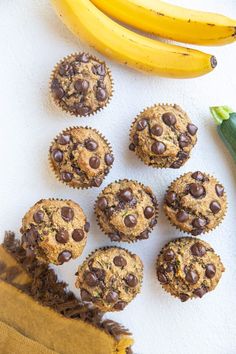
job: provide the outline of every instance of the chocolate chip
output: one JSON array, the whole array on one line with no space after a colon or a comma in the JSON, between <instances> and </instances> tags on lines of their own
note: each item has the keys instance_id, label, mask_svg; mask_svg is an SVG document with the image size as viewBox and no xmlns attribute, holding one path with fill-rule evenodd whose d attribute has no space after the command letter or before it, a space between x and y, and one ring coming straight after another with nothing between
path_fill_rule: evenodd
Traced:
<instances>
[{"instance_id":1,"label":"chocolate chip","mask_svg":"<svg viewBox=\"0 0 236 354\"><path fill-rule=\"evenodd\" d=\"M92 296L87 290L83 289L81 289L81 299L86 302L90 302L92 300Z\"/></svg>"},{"instance_id":2,"label":"chocolate chip","mask_svg":"<svg viewBox=\"0 0 236 354\"><path fill-rule=\"evenodd\" d=\"M210 208L213 213L213 214L217 214L221 209L221 205L216 201L212 201L210 204Z\"/></svg>"},{"instance_id":3,"label":"chocolate chip","mask_svg":"<svg viewBox=\"0 0 236 354\"><path fill-rule=\"evenodd\" d=\"M163 272L158 272L157 274L158 280L159 280L161 284L167 284L168 282L168 280L166 276Z\"/></svg>"},{"instance_id":4,"label":"chocolate chip","mask_svg":"<svg viewBox=\"0 0 236 354\"><path fill-rule=\"evenodd\" d=\"M201 232L202 234L204 230L202 229L195 229L191 231L191 233L193 236L197 236L201 234Z\"/></svg>"},{"instance_id":5,"label":"chocolate chip","mask_svg":"<svg viewBox=\"0 0 236 354\"><path fill-rule=\"evenodd\" d=\"M98 279L98 280L103 281L104 281L106 274L105 270L103 269L97 268L93 268L93 270L96 275Z\"/></svg>"},{"instance_id":6,"label":"chocolate chip","mask_svg":"<svg viewBox=\"0 0 236 354\"><path fill-rule=\"evenodd\" d=\"M100 165L100 159L96 156L92 156L89 160L89 164L92 169L98 169Z\"/></svg>"},{"instance_id":7,"label":"chocolate chip","mask_svg":"<svg viewBox=\"0 0 236 354\"><path fill-rule=\"evenodd\" d=\"M162 119L166 125L170 126L175 124L176 122L176 118L174 114L170 112L167 112L162 115Z\"/></svg>"},{"instance_id":8,"label":"chocolate chip","mask_svg":"<svg viewBox=\"0 0 236 354\"><path fill-rule=\"evenodd\" d=\"M91 111L91 107L88 106L84 106L83 103L77 103L79 104L75 104L74 107L75 114L78 115L84 116L88 115Z\"/></svg>"},{"instance_id":9,"label":"chocolate chip","mask_svg":"<svg viewBox=\"0 0 236 354\"><path fill-rule=\"evenodd\" d=\"M206 251L206 249L204 245L200 242L197 242L193 244L190 249L193 256L202 257L205 255Z\"/></svg>"},{"instance_id":10,"label":"chocolate chip","mask_svg":"<svg viewBox=\"0 0 236 354\"><path fill-rule=\"evenodd\" d=\"M129 228L131 228L135 227L137 223L137 219L135 215L130 214L130 215L125 216L124 221L125 225Z\"/></svg>"},{"instance_id":11,"label":"chocolate chip","mask_svg":"<svg viewBox=\"0 0 236 354\"><path fill-rule=\"evenodd\" d=\"M121 238L119 234L115 233L111 233L108 235L111 240L111 241L118 242L119 242Z\"/></svg>"},{"instance_id":12,"label":"chocolate chip","mask_svg":"<svg viewBox=\"0 0 236 354\"><path fill-rule=\"evenodd\" d=\"M197 128L194 124L190 123L187 125L187 129L190 135L194 136L197 132L198 130L198 126Z\"/></svg>"},{"instance_id":13,"label":"chocolate chip","mask_svg":"<svg viewBox=\"0 0 236 354\"><path fill-rule=\"evenodd\" d=\"M189 295L182 293L179 295L179 297L182 302L186 302L189 298Z\"/></svg>"},{"instance_id":14,"label":"chocolate chip","mask_svg":"<svg viewBox=\"0 0 236 354\"><path fill-rule=\"evenodd\" d=\"M106 212L107 217L110 218L113 214L115 210L115 208L111 207L109 207Z\"/></svg>"},{"instance_id":15,"label":"chocolate chip","mask_svg":"<svg viewBox=\"0 0 236 354\"><path fill-rule=\"evenodd\" d=\"M98 87L96 93L96 97L97 101L102 102L106 100L107 98L107 93L106 89L104 89L100 87Z\"/></svg>"},{"instance_id":16,"label":"chocolate chip","mask_svg":"<svg viewBox=\"0 0 236 354\"><path fill-rule=\"evenodd\" d=\"M131 188L126 188L128 189L124 189L120 191L119 196L120 199L126 202L128 202L132 201L133 197L133 194Z\"/></svg>"},{"instance_id":17,"label":"chocolate chip","mask_svg":"<svg viewBox=\"0 0 236 354\"><path fill-rule=\"evenodd\" d=\"M201 298L206 294L208 290L203 286L199 288L198 288L193 291L193 294L198 297Z\"/></svg>"},{"instance_id":18,"label":"chocolate chip","mask_svg":"<svg viewBox=\"0 0 236 354\"><path fill-rule=\"evenodd\" d=\"M114 303L118 300L118 296L117 292L113 291L109 291L107 295L106 296L106 301L109 303Z\"/></svg>"},{"instance_id":19,"label":"chocolate chip","mask_svg":"<svg viewBox=\"0 0 236 354\"><path fill-rule=\"evenodd\" d=\"M203 228L207 223L206 219L204 219L200 217L197 218L196 218L192 221L192 225L196 228Z\"/></svg>"},{"instance_id":20,"label":"chocolate chip","mask_svg":"<svg viewBox=\"0 0 236 354\"><path fill-rule=\"evenodd\" d=\"M138 134L134 134L133 139L133 143L137 146L139 142Z\"/></svg>"},{"instance_id":21,"label":"chocolate chip","mask_svg":"<svg viewBox=\"0 0 236 354\"><path fill-rule=\"evenodd\" d=\"M191 183L189 186L189 190L192 196L197 199L200 198L205 195L205 189L202 185L195 183Z\"/></svg>"},{"instance_id":22,"label":"chocolate chip","mask_svg":"<svg viewBox=\"0 0 236 354\"><path fill-rule=\"evenodd\" d=\"M164 254L163 257L165 261L170 261L174 259L175 258L175 254L173 250L171 249L167 249Z\"/></svg>"},{"instance_id":23,"label":"chocolate chip","mask_svg":"<svg viewBox=\"0 0 236 354\"><path fill-rule=\"evenodd\" d=\"M69 172L64 171L64 172L61 173L61 177L63 181L68 182L70 182L73 178L73 174Z\"/></svg>"},{"instance_id":24,"label":"chocolate chip","mask_svg":"<svg viewBox=\"0 0 236 354\"><path fill-rule=\"evenodd\" d=\"M63 159L63 152L61 150L57 149L55 150L53 150L52 155L53 159L57 162L61 162Z\"/></svg>"},{"instance_id":25,"label":"chocolate chip","mask_svg":"<svg viewBox=\"0 0 236 354\"><path fill-rule=\"evenodd\" d=\"M151 129L151 134L155 135L156 136L161 136L163 132L163 128L159 125L158 124L154 125Z\"/></svg>"},{"instance_id":26,"label":"chocolate chip","mask_svg":"<svg viewBox=\"0 0 236 354\"><path fill-rule=\"evenodd\" d=\"M81 229L74 229L73 233L72 231L72 236L73 240L75 240L77 242L81 241L84 237L84 231Z\"/></svg>"},{"instance_id":27,"label":"chocolate chip","mask_svg":"<svg viewBox=\"0 0 236 354\"><path fill-rule=\"evenodd\" d=\"M191 143L191 139L185 134L184 133L180 134L178 141L179 139L179 146L182 148L186 147Z\"/></svg>"},{"instance_id":28,"label":"chocolate chip","mask_svg":"<svg viewBox=\"0 0 236 354\"><path fill-rule=\"evenodd\" d=\"M163 154L166 150L166 145L164 143L157 141L153 143L151 147L151 151L155 154L160 155L158 154Z\"/></svg>"},{"instance_id":29,"label":"chocolate chip","mask_svg":"<svg viewBox=\"0 0 236 354\"><path fill-rule=\"evenodd\" d=\"M126 266L127 264L127 262L125 258L121 256L116 256L113 258L113 262L117 267L121 267L122 268Z\"/></svg>"},{"instance_id":30,"label":"chocolate chip","mask_svg":"<svg viewBox=\"0 0 236 354\"><path fill-rule=\"evenodd\" d=\"M24 240L25 238L24 242L28 243L30 247L31 246L35 246L37 243L37 241L40 237L38 231L33 227L27 231L23 236Z\"/></svg>"},{"instance_id":31,"label":"chocolate chip","mask_svg":"<svg viewBox=\"0 0 236 354\"><path fill-rule=\"evenodd\" d=\"M199 275L198 275L197 271L193 270L189 270L186 272L186 276L185 278L188 283L192 284L196 284L199 279Z\"/></svg>"},{"instance_id":32,"label":"chocolate chip","mask_svg":"<svg viewBox=\"0 0 236 354\"><path fill-rule=\"evenodd\" d=\"M76 57L76 61L77 60L84 63L88 63L89 61L89 55L86 53L82 53L80 54Z\"/></svg>"},{"instance_id":33,"label":"chocolate chip","mask_svg":"<svg viewBox=\"0 0 236 354\"><path fill-rule=\"evenodd\" d=\"M89 139L85 141L85 146L87 150L91 151L95 151L98 147L98 146L97 142L92 139Z\"/></svg>"},{"instance_id":34,"label":"chocolate chip","mask_svg":"<svg viewBox=\"0 0 236 354\"><path fill-rule=\"evenodd\" d=\"M120 310L119 311L124 309L127 304L127 303L123 301L121 301L117 302L114 306L114 309L116 310Z\"/></svg>"},{"instance_id":35,"label":"chocolate chip","mask_svg":"<svg viewBox=\"0 0 236 354\"><path fill-rule=\"evenodd\" d=\"M74 86L75 90L82 94L86 94L89 88L89 82L87 80L79 79L75 81Z\"/></svg>"},{"instance_id":36,"label":"chocolate chip","mask_svg":"<svg viewBox=\"0 0 236 354\"><path fill-rule=\"evenodd\" d=\"M88 222L86 222L84 226L84 228L85 232L89 232L90 227L90 223Z\"/></svg>"},{"instance_id":37,"label":"chocolate chip","mask_svg":"<svg viewBox=\"0 0 236 354\"><path fill-rule=\"evenodd\" d=\"M152 218L149 224L149 227L153 228L157 223L157 221L154 217L153 220Z\"/></svg>"},{"instance_id":38,"label":"chocolate chip","mask_svg":"<svg viewBox=\"0 0 236 354\"><path fill-rule=\"evenodd\" d=\"M180 160L187 160L185 159L189 158L189 154L187 152L183 151L179 151L177 155L177 158L178 156Z\"/></svg>"},{"instance_id":39,"label":"chocolate chip","mask_svg":"<svg viewBox=\"0 0 236 354\"><path fill-rule=\"evenodd\" d=\"M149 206L147 206L144 211L144 214L147 219L149 219L153 216L155 212L153 207Z\"/></svg>"},{"instance_id":40,"label":"chocolate chip","mask_svg":"<svg viewBox=\"0 0 236 354\"><path fill-rule=\"evenodd\" d=\"M69 63L62 63L59 67L59 74L62 76L68 75L67 74L70 68L71 67Z\"/></svg>"},{"instance_id":41,"label":"chocolate chip","mask_svg":"<svg viewBox=\"0 0 236 354\"><path fill-rule=\"evenodd\" d=\"M218 184L216 184L215 187L216 194L220 197L222 197L224 194L224 187L222 185Z\"/></svg>"},{"instance_id":42,"label":"chocolate chip","mask_svg":"<svg viewBox=\"0 0 236 354\"><path fill-rule=\"evenodd\" d=\"M138 279L135 275L131 274L128 274L125 279L126 284L130 287L136 287L138 283Z\"/></svg>"},{"instance_id":43,"label":"chocolate chip","mask_svg":"<svg viewBox=\"0 0 236 354\"><path fill-rule=\"evenodd\" d=\"M42 222L44 218L44 212L41 210L36 211L33 215L33 219L37 224L38 222L38 224Z\"/></svg>"},{"instance_id":44,"label":"chocolate chip","mask_svg":"<svg viewBox=\"0 0 236 354\"><path fill-rule=\"evenodd\" d=\"M112 154L108 153L105 155L105 162L107 166L111 166L113 164L114 160L114 158Z\"/></svg>"},{"instance_id":45,"label":"chocolate chip","mask_svg":"<svg viewBox=\"0 0 236 354\"><path fill-rule=\"evenodd\" d=\"M67 145L70 141L70 135L62 134L57 138L57 142L61 145Z\"/></svg>"},{"instance_id":46,"label":"chocolate chip","mask_svg":"<svg viewBox=\"0 0 236 354\"><path fill-rule=\"evenodd\" d=\"M98 280L96 274L92 272L89 271L85 273L84 276L84 280L88 286L92 287L96 287L98 284Z\"/></svg>"},{"instance_id":47,"label":"chocolate chip","mask_svg":"<svg viewBox=\"0 0 236 354\"><path fill-rule=\"evenodd\" d=\"M143 119L140 120L137 124L137 130L140 131L144 130L147 126L147 120L143 118Z\"/></svg>"},{"instance_id":48,"label":"chocolate chip","mask_svg":"<svg viewBox=\"0 0 236 354\"><path fill-rule=\"evenodd\" d=\"M180 222L184 222L188 220L189 218L189 217L188 213L183 210L180 210L176 215L177 220Z\"/></svg>"},{"instance_id":49,"label":"chocolate chip","mask_svg":"<svg viewBox=\"0 0 236 354\"><path fill-rule=\"evenodd\" d=\"M131 143L129 146L129 150L131 151L135 151L135 144Z\"/></svg>"},{"instance_id":50,"label":"chocolate chip","mask_svg":"<svg viewBox=\"0 0 236 354\"><path fill-rule=\"evenodd\" d=\"M166 266L165 270L167 273L173 272L175 268L174 264L169 263L168 265L167 263L167 268Z\"/></svg>"},{"instance_id":51,"label":"chocolate chip","mask_svg":"<svg viewBox=\"0 0 236 354\"><path fill-rule=\"evenodd\" d=\"M196 180L199 181L204 181L204 175L199 171L195 171L197 172L192 173L191 177Z\"/></svg>"},{"instance_id":52,"label":"chocolate chip","mask_svg":"<svg viewBox=\"0 0 236 354\"><path fill-rule=\"evenodd\" d=\"M96 177L91 181L91 186L98 187L102 184L102 178Z\"/></svg>"},{"instance_id":53,"label":"chocolate chip","mask_svg":"<svg viewBox=\"0 0 236 354\"><path fill-rule=\"evenodd\" d=\"M141 233L140 234L140 235L136 237L137 239L142 240L150 238L149 237L149 230L146 230Z\"/></svg>"},{"instance_id":54,"label":"chocolate chip","mask_svg":"<svg viewBox=\"0 0 236 354\"><path fill-rule=\"evenodd\" d=\"M216 268L214 264L208 264L207 266L206 264L206 269L205 274L207 278L211 279L215 276L216 272Z\"/></svg>"},{"instance_id":55,"label":"chocolate chip","mask_svg":"<svg viewBox=\"0 0 236 354\"><path fill-rule=\"evenodd\" d=\"M104 76L105 76L106 72L106 69L104 64L99 64L101 65L94 65L92 69L92 70L95 75Z\"/></svg>"},{"instance_id":56,"label":"chocolate chip","mask_svg":"<svg viewBox=\"0 0 236 354\"><path fill-rule=\"evenodd\" d=\"M177 198L177 194L175 192L171 191L169 191L166 195L165 199L167 204L167 205L171 206L176 200Z\"/></svg>"},{"instance_id":57,"label":"chocolate chip","mask_svg":"<svg viewBox=\"0 0 236 354\"><path fill-rule=\"evenodd\" d=\"M55 237L57 242L60 243L64 244L67 243L68 239L69 241L69 235L68 231L63 228L59 229L61 230L58 230Z\"/></svg>"},{"instance_id":58,"label":"chocolate chip","mask_svg":"<svg viewBox=\"0 0 236 354\"><path fill-rule=\"evenodd\" d=\"M66 251L61 252L58 257L58 261L61 265L62 264L69 261L72 257L72 256L71 252L66 250Z\"/></svg>"},{"instance_id":59,"label":"chocolate chip","mask_svg":"<svg viewBox=\"0 0 236 354\"><path fill-rule=\"evenodd\" d=\"M74 212L72 208L65 206L61 208L61 216L64 221L68 222L72 220L73 220L74 216Z\"/></svg>"},{"instance_id":60,"label":"chocolate chip","mask_svg":"<svg viewBox=\"0 0 236 354\"><path fill-rule=\"evenodd\" d=\"M52 93L55 98L56 99L60 100L61 99L64 97L65 93L65 92L62 87L59 86L57 87L52 88Z\"/></svg>"},{"instance_id":61,"label":"chocolate chip","mask_svg":"<svg viewBox=\"0 0 236 354\"><path fill-rule=\"evenodd\" d=\"M97 206L100 210L104 211L107 207L108 206L108 202L106 198L104 197L100 197L97 202Z\"/></svg>"}]
</instances>

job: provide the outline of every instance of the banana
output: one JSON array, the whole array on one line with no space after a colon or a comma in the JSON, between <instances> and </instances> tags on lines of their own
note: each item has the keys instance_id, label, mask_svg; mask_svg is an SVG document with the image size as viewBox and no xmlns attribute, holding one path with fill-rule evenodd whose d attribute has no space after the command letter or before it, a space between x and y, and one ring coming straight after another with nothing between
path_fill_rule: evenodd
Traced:
<instances>
[{"instance_id":1,"label":"banana","mask_svg":"<svg viewBox=\"0 0 236 354\"><path fill-rule=\"evenodd\" d=\"M51 0L52 4L60 17L73 33L89 43L93 47L108 57L122 63L134 68L167 77L178 78L190 78L200 76L213 70L217 63L215 57L196 50L163 43L140 35L131 31L112 20L102 12L88 0Z\"/></svg>"},{"instance_id":2,"label":"banana","mask_svg":"<svg viewBox=\"0 0 236 354\"><path fill-rule=\"evenodd\" d=\"M223 45L236 41L236 21L223 15L192 10L166 3L159 0L91 0L98 8L114 18L136 28L156 35L162 37L181 42L202 45Z\"/></svg>"}]
</instances>

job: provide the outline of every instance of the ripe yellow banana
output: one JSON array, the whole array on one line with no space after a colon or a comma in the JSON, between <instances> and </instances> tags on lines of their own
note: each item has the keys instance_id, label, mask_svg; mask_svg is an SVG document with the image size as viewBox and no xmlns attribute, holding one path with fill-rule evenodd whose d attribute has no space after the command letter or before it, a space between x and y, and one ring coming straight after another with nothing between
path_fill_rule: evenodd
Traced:
<instances>
[{"instance_id":1,"label":"ripe yellow banana","mask_svg":"<svg viewBox=\"0 0 236 354\"><path fill-rule=\"evenodd\" d=\"M182 42L203 45L222 45L236 41L236 21L223 15L192 10L166 3L159 0L91 0L98 8L114 18L140 30L154 34L158 36Z\"/></svg>"},{"instance_id":2,"label":"ripe yellow banana","mask_svg":"<svg viewBox=\"0 0 236 354\"><path fill-rule=\"evenodd\" d=\"M196 77L207 73L213 70L216 65L216 61L215 57L196 50L190 49L156 41L137 34L125 28L109 18L88 0L50 0L62 20L69 27L72 32L88 42L91 46L110 58L140 70L157 74L161 76L179 78L187 78Z\"/></svg>"}]
</instances>

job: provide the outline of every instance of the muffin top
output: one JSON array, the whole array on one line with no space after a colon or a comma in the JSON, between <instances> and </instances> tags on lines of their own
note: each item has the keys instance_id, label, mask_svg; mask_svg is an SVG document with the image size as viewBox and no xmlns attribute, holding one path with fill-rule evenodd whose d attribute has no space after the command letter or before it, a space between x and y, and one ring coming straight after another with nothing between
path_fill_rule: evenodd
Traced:
<instances>
[{"instance_id":1,"label":"muffin top","mask_svg":"<svg viewBox=\"0 0 236 354\"><path fill-rule=\"evenodd\" d=\"M171 223L181 230L182 230L195 236L213 229L221 222L226 212L227 206L226 195L224 191L224 187L213 177L199 171L193 173L191 172L185 174L174 181L169 187L165 197L164 210Z\"/></svg>"},{"instance_id":2,"label":"muffin top","mask_svg":"<svg viewBox=\"0 0 236 354\"><path fill-rule=\"evenodd\" d=\"M112 78L109 70L104 62L86 53L75 53L61 60L55 67L52 73L50 87L52 97L56 104L65 111L77 116L87 116L94 113L107 105L112 95Z\"/></svg>"},{"instance_id":3,"label":"muffin top","mask_svg":"<svg viewBox=\"0 0 236 354\"><path fill-rule=\"evenodd\" d=\"M25 215L22 221L21 234L22 232L22 246L28 251L28 255L32 256L34 255L40 260L47 263L53 263L58 265L68 261L72 258L77 258L82 252L85 246L87 239L87 233L89 230L89 224L86 220L84 213L80 206L71 200L64 200L42 199L35 204Z\"/></svg>"},{"instance_id":4,"label":"muffin top","mask_svg":"<svg viewBox=\"0 0 236 354\"><path fill-rule=\"evenodd\" d=\"M136 155L147 165L162 168L179 168L188 160L191 151L197 140L196 134L198 129L190 120L187 114L177 105L160 104L146 109L141 113L138 116L133 123L130 132L130 150L135 151Z\"/></svg>"},{"instance_id":5,"label":"muffin top","mask_svg":"<svg viewBox=\"0 0 236 354\"><path fill-rule=\"evenodd\" d=\"M209 244L199 239L186 237L188 238L180 238L170 242L163 248L157 260L157 276L164 289L172 295L179 298L183 303L189 299L198 297L200 298L208 292L214 290L218 283L225 269L218 255L217 255Z\"/></svg>"},{"instance_id":6,"label":"muffin top","mask_svg":"<svg viewBox=\"0 0 236 354\"><path fill-rule=\"evenodd\" d=\"M72 187L78 188L99 187L112 166L114 159L110 145L102 135L94 129L86 127L71 127L64 131L55 138L50 147L50 155L49 157L51 165L58 179L63 182Z\"/></svg>"},{"instance_id":7,"label":"muffin top","mask_svg":"<svg viewBox=\"0 0 236 354\"><path fill-rule=\"evenodd\" d=\"M140 292L143 275L143 266L142 262L138 256L130 253L127 250L116 247L111 247L107 248L102 248L97 250L90 255L79 268L77 274L76 287L80 288L81 292L81 297L83 301L91 302L102 311L118 311L123 310L126 305Z\"/></svg>"},{"instance_id":8,"label":"muffin top","mask_svg":"<svg viewBox=\"0 0 236 354\"><path fill-rule=\"evenodd\" d=\"M97 218L99 224L104 233L108 235L112 241L120 241L131 242L148 238L150 232L156 223L158 214L158 206L157 201L151 189L136 181L124 179L109 184L100 194L95 205L95 211Z\"/></svg>"}]
</instances>

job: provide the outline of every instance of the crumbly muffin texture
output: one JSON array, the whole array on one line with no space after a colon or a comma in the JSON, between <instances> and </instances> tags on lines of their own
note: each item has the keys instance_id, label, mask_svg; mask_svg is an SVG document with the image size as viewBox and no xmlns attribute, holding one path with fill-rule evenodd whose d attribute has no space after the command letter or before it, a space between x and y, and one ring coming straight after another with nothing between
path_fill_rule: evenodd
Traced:
<instances>
[{"instance_id":1,"label":"crumbly muffin texture","mask_svg":"<svg viewBox=\"0 0 236 354\"><path fill-rule=\"evenodd\" d=\"M77 116L87 116L106 106L112 94L112 80L110 72L105 63L98 59L86 53L82 53L78 54L73 54L65 58L56 65L52 73L50 87L52 96L56 104L65 111Z\"/></svg>"},{"instance_id":2,"label":"crumbly muffin texture","mask_svg":"<svg viewBox=\"0 0 236 354\"><path fill-rule=\"evenodd\" d=\"M120 241L131 242L143 239L147 239L151 230L157 222L158 210L158 205L157 200L152 191L149 187L144 186L140 183L135 181L125 179L111 183L100 194L95 205L95 211L97 218L99 224L104 233L108 235L112 241Z\"/></svg>"},{"instance_id":3,"label":"crumbly muffin texture","mask_svg":"<svg viewBox=\"0 0 236 354\"><path fill-rule=\"evenodd\" d=\"M79 205L70 200L49 200L44 199L39 201L27 212L22 221L21 234L22 232L22 245L27 251L29 256L35 256L41 261L58 265L68 262L71 258L76 258L80 256L86 244L87 238L87 233L89 230L89 224L87 221L83 211Z\"/></svg>"},{"instance_id":4,"label":"crumbly muffin texture","mask_svg":"<svg viewBox=\"0 0 236 354\"><path fill-rule=\"evenodd\" d=\"M218 255L217 255L209 244L199 239L186 237L188 238L180 238L170 242L163 248L157 260L157 276L164 289L172 295L179 298L183 302L184 302L192 298L202 298L206 293L215 289L225 269Z\"/></svg>"},{"instance_id":5,"label":"crumbly muffin texture","mask_svg":"<svg viewBox=\"0 0 236 354\"><path fill-rule=\"evenodd\" d=\"M118 311L123 310L128 303L140 292L143 275L143 266L142 262L138 256L118 247L111 247L104 249L99 249L92 253L79 268L77 274L76 287L81 289L81 297L83 301L91 302L102 311Z\"/></svg>"},{"instance_id":6,"label":"crumbly muffin texture","mask_svg":"<svg viewBox=\"0 0 236 354\"><path fill-rule=\"evenodd\" d=\"M171 223L181 230L191 234L195 236L209 231L215 228L222 220L226 212L227 206L226 194L224 191L224 187L213 177L199 171L187 173L180 177L171 184L165 196L164 210Z\"/></svg>"},{"instance_id":7,"label":"crumbly muffin texture","mask_svg":"<svg viewBox=\"0 0 236 354\"><path fill-rule=\"evenodd\" d=\"M162 168L179 168L189 159L191 151L197 140L197 136L196 136L198 128L193 124L186 113L177 105L160 104L146 109L141 113L138 116L133 123L130 132L130 150L135 152L140 159L146 164L150 166Z\"/></svg>"},{"instance_id":8,"label":"crumbly muffin texture","mask_svg":"<svg viewBox=\"0 0 236 354\"><path fill-rule=\"evenodd\" d=\"M101 134L92 128L84 127L72 127L62 132L52 143L50 149L50 162L53 170L59 180L72 187L78 188L99 187L112 166L114 159L110 145Z\"/></svg>"}]
</instances>

